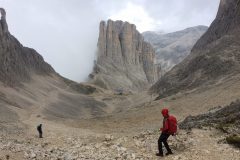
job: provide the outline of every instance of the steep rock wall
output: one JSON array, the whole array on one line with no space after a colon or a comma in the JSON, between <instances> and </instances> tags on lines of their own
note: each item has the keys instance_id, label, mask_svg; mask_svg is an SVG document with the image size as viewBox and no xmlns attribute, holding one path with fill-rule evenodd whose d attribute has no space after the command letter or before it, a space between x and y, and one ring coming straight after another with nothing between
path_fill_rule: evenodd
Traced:
<instances>
[{"instance_id":1,"label":"steep rock wall","mask_svg":"<svg viewBox=\"0 0 240 160\"><path fill-rule=\"evenodd\" d=\"M148 87L149 85L154 83L159 78L160 68L159 66L155 65L155 51L149 43L145 42L143 36L136 30L136 26L127 22L120 21L116 21L108 20L108 22L100 22L99 32L98 47L97 58L93 73L89 76L92 78L92 82L101 86L105 88L112 89L119 89L140 90Z\"/></svg>"}]
</instances>

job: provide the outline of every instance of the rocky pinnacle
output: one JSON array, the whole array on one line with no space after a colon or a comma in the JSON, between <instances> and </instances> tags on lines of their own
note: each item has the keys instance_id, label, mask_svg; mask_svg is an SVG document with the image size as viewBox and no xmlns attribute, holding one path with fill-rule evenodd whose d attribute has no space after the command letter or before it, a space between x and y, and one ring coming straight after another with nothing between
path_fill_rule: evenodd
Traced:
<instances>
[{"instance_id":1,"label":"rocky pinnacle","mask_svg":"<svg viewBox=\"0 0 240 160\"><path fill-rule=\"evenodd\" d=\"M93 74L96 81L101 74L101 81L110 88L123 88L129 85L134 87L138 89L146 87L147 84L151 84L157 81L158 77L159 79L160 66L155 64L155 52L153 48L149 43L145 42L143 37L137 30L135 25L127 22L120 21L116 21L108 20L107 23L103 21L100 24L99 31L98 48L96 64ZM108 81L114 81L116 82L113 86ZM120 77L123 81L119 83L116 83L121 80L119 79ZM126 83L122 82L125 81Z\"/></svg>"}]
</instances>

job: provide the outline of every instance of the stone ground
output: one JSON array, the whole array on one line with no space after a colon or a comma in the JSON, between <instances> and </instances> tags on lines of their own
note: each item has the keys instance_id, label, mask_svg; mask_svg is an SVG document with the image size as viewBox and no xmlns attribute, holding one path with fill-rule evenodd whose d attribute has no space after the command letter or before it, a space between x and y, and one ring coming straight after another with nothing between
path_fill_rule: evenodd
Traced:
<instances>
[{"instance_id":1,"label":"stone ground","mask_svg":"<svg viewBox=\"0 0 240 160\"><path fill-rule=\"evenodd\" d=\"M240 80L227 83L218 87L201 91L195 91L187 93L180 93L162 100L157 101L153 101L152 97L148 97L146 93L141 93L129 96L125 96L95 95L96 100L104 100L111 106L107 112L110 115L103 117L97 117L90 119L82 119L79 121L65 119L67 118L48 119L42 114L41 109L32 111L27 111L14 107L9 108L17 113L19 117L19 122L23 123L28 130L11 135L0 132L0 159L5 160L8 154L10 160L25 160L29 159L50 160L76 160L87 159L91 160L98 159L143 159L151 159L182 160L186 159L193 160L197 159L202 160L208 159L213 160L227 160L225 159L239 160L240 155L239 150L225 143L225 135L213 129L193 129L192 132L180 131L178 135L169 139L170 146L173 147L174 155L162 158L156 157L157 147L157 141L160 133L155 129L160 128L162 123L161 109L165 107L169 108L171 114L175 115L179 121L190 115L197 115L201 113L206 113L209 109L220 105L225 106L236 100L240 95ZM57 96L53 90L48 98L43 98L41 106L46 106L55 100ZM36 135L36 125L43 122L44 138L39 140ZM14 121L13 131L18 130ZM5 124L2 120L0 124ZM4 129L0 125L0 130ZM6 112L2 112L7 116Z\"/></svg>"},{"instance_id":2,"label":"stone ground","mask_svg":"<svg viewBox=\"0 0 240 160\"><path fill-rule=\"evenodd\" d=\"M84 159L97 160L119 160L123 159L134 160L162 159L171 160L204 160L208 159L213 160L224 160L228 159L233 160L239 160L240 154L240 150L225 143L224 135L215 129L207 128L202 130L196 129L189 131L180 130L177 136L169 137L169 143L175 154L161 158L163 157L156 157L155 154L157 151L157 140L159 136L159 131L147 130L135 135L118 136L118 137L109 134L101 135L85 135L79 136L57 135L51 134L42 139L37 138L36 136L32 137L12 138L11 139L6 135L2 135L0 138L0 159L5 160L8 155L9 159L16 160L24 159L29 160L80 160Z\"/></svg>"}]
</instances>

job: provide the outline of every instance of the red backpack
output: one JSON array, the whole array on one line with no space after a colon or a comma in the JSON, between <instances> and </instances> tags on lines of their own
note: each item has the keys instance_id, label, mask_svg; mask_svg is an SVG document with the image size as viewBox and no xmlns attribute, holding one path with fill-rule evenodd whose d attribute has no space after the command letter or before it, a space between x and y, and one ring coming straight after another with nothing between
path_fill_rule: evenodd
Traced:
<instances>
[{"instance_id":1,"label":"red backpack","mask_svg":"<svg viewBox=\"0 0 240 160\"><path fill-rule=\"evenodd\" d=\"M171 115L168 117L169 128L168 131L170 134L175 134L177 131L177 121L176 117L175 117Z\"/></svg>"}]
</instances>

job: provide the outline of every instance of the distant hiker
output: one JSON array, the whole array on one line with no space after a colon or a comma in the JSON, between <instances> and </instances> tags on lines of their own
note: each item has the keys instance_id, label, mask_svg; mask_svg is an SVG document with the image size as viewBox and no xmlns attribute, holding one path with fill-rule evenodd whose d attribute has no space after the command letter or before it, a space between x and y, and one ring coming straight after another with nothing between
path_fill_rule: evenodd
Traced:
<instances>
[{"instance_id":1,"label":"distant hiker","mask_svg":"<svg viewBox=\"0 0 240 160\"><path fill-rule=\"evenodd\" d=\"M37 130L39 133L39 138L43 138L42 135L43 134L42 131L42 124L41 124L37 126Z\"/></svg>"},{"instance_id":2,"label":"distant hiker","mask_svg":"<svg viewBox=\"0 0 240 160\"><path fill-rule=\"evenodd\" d=\"M6 155L6 160L9 160L10 158L10 156L8 155Z\"/></svg>"},{"instance_id":3,"label":"distant hiker","mask_svg":"<svg viewBox=\"0 0 240 160\"><path fill-rule=\"evenodd\" d=\"M168 112L168 109L162 109L162 114L164 118L163 121L163 128L160 129L161 132L162 130L162 132L158 140L158 147L159 153L156 154L156 156L160 156L163 157L163 153L162 144L163 143L165 147L167 150L167 151L166 155L173 154L167 142L167 138L168 139L170 135L174 135L177 131L177 121L175 117L174 116L170 116Z\"/></svg>"}]
</instances>

